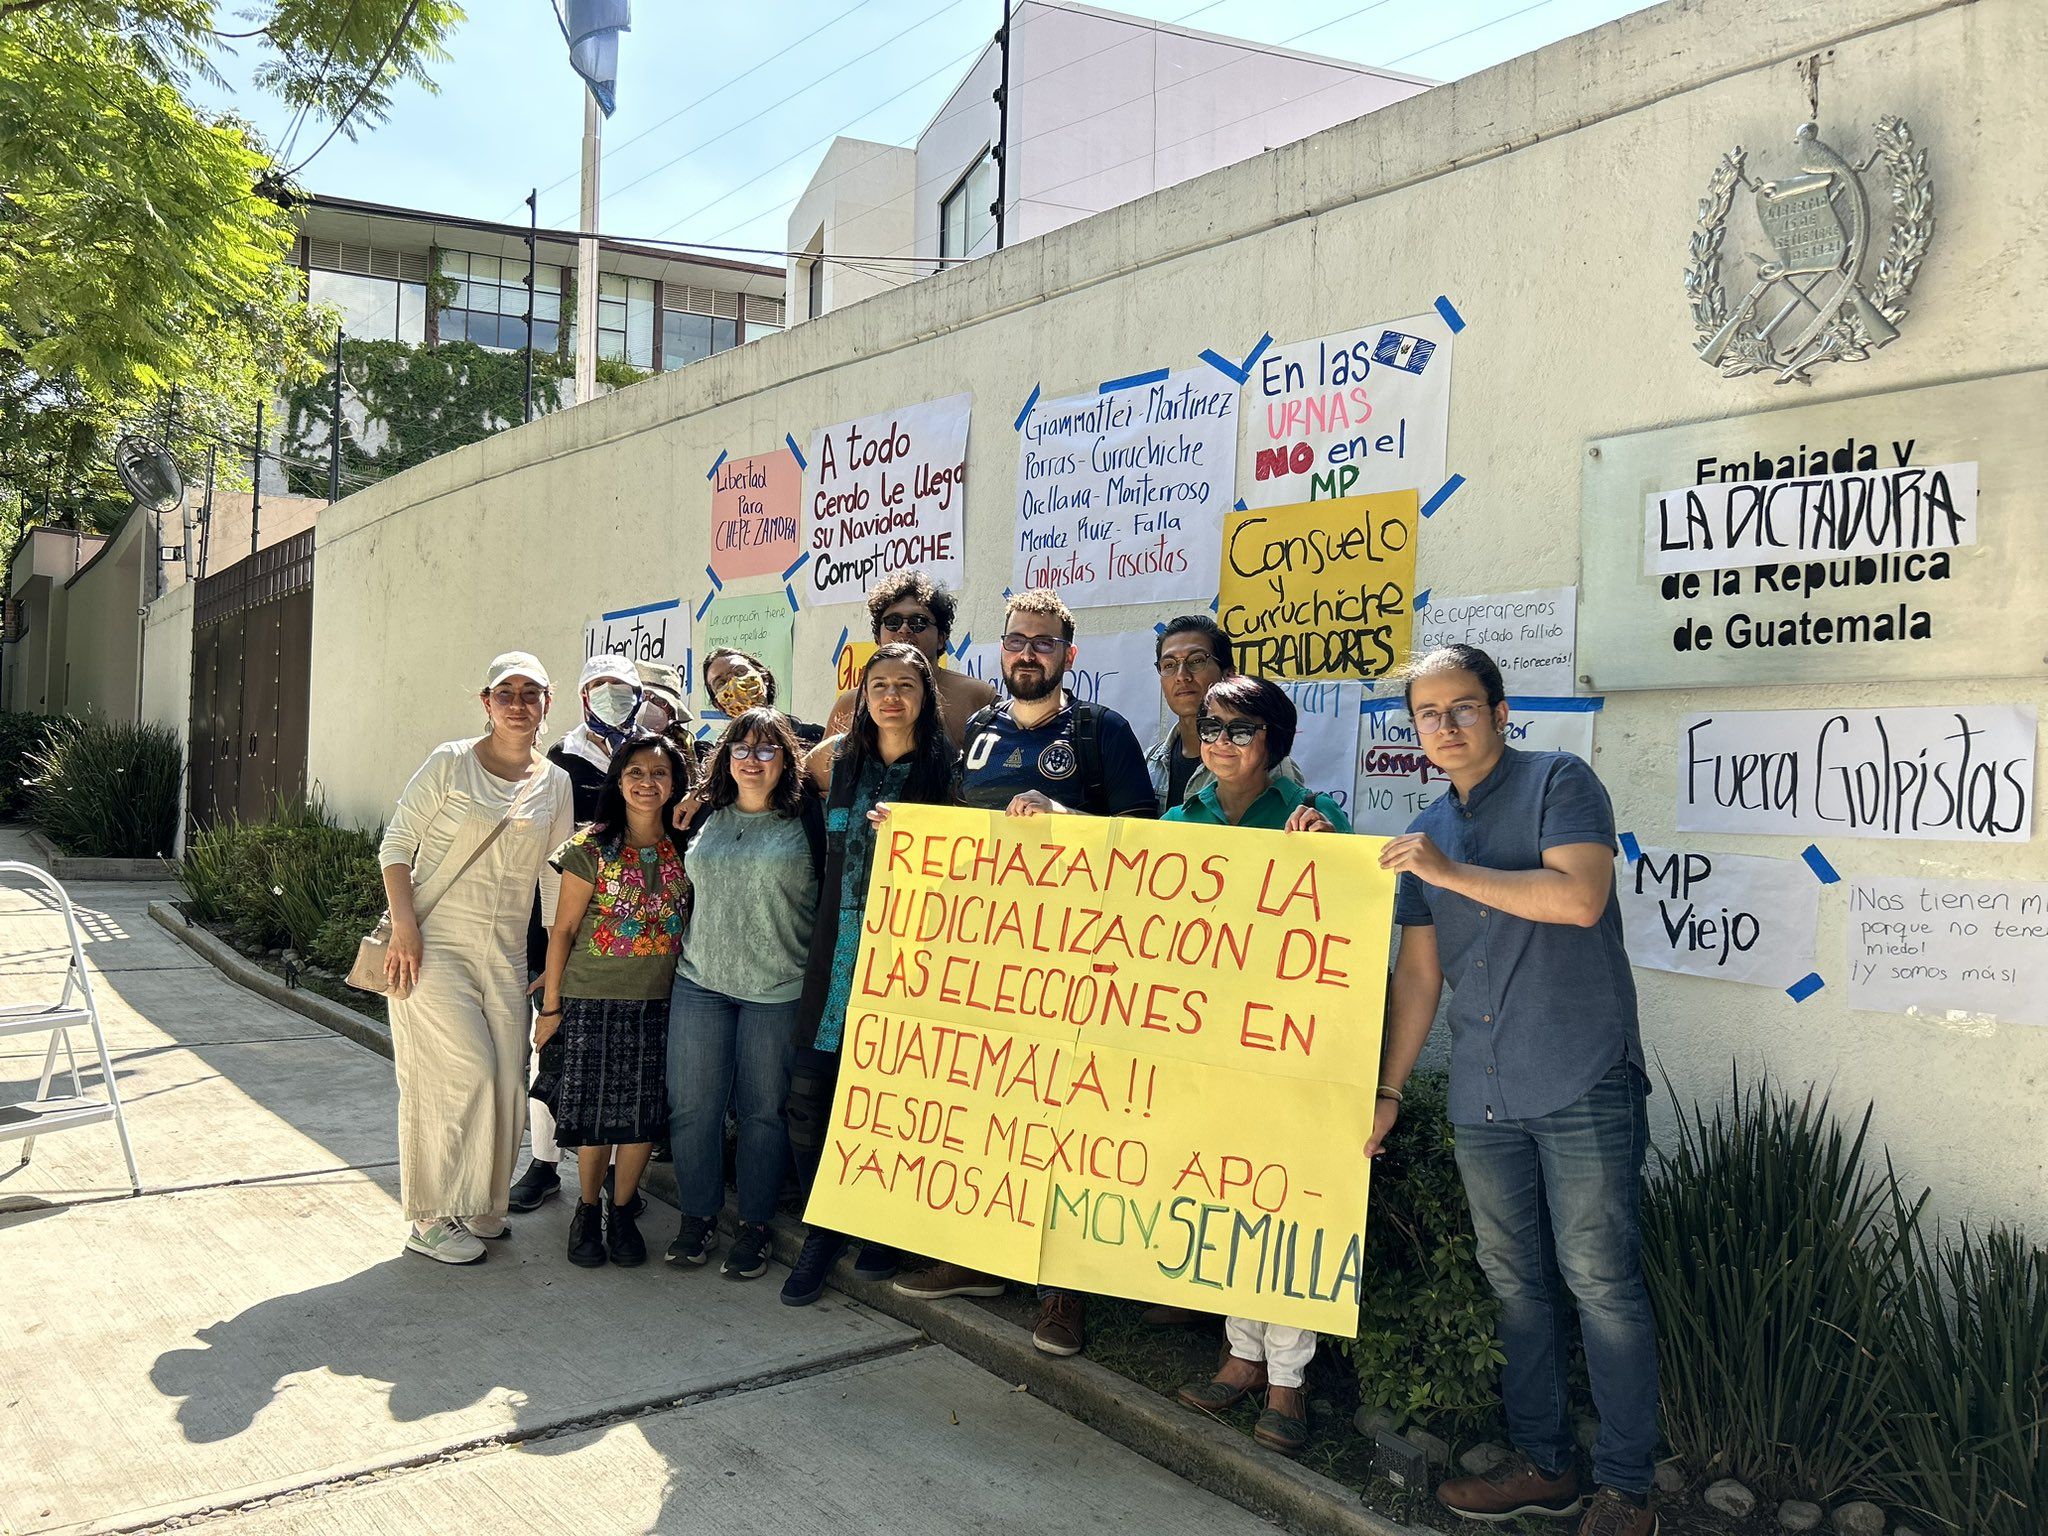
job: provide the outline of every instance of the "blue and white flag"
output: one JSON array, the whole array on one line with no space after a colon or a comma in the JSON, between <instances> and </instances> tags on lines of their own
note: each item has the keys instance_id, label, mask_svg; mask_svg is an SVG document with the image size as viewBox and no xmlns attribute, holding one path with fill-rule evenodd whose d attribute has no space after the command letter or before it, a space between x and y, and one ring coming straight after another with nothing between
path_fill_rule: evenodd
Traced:
<instances>
[{"instance_id":1,"label":"blue and white flag","mask_svg":"<svg viewBox=\"0 0 2048 1536\"><path fill-rule=\"evenodd\" d=\"M619 35L631 27L631 0L565 0L566 12L558 8L558 19L569 45L571 65L586 82L599 107L608 118L614 111Z\"/></svg>"}]
</instances>

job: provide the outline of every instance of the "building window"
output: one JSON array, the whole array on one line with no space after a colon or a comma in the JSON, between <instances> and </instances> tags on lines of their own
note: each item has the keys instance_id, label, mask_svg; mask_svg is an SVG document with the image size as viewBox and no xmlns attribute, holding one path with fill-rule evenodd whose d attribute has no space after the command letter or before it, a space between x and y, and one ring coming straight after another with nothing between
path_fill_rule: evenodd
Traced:
<instances>
[{"instance_id":1,"label":"building window","mask_svg":"<svg viewBox=\"0 0 2048 1536\"><path fill-rule=\"evenodd\" d=\"M440 275L453 285L452 300L438 311L438 335L442 342L466 340L492 349L517 350L526 347L527 266L524 260L445 250L438 252ZM535 265L534 342L537 351L555 351L558 345L561 309L561 268Z\"/></svg>"},{"instance_id":2,"label":"building window","mask_svg":"<svg viewBox=\"0 0 2048 1536\"><path fill-rule=\"evenodd\" d=\"M738 340L738 324L737 319L666 308L662 314L663 371L670 371L736 345Z\"/></svg>"},{"instance_id":3,"label":"building window","mask_svg":"<svg viewBox=\"0 0 2048 1536\"><path fill-rule=\"evenodd\" d=\"M822 256L814 256L807 263L806 281L807 285L807 317L814 318L824 313L824 264Z\"/></svg>"},{"instance_id":4,"label":"building window","mask_svg":"<svg viewBox=\"0 0 2048 1536\"><path fill-rule=\"evenodd\" d=\"M962 257L975 255L992 246L994 223L992 211L996 184L995 163L989 151L985 149L940 204L940 256L945 257Z\"/></svg>"},{"instance_id":5,"label":"building window","mask_svg":"<svg viewBox=\"0 0 2048 1536\"><path fill-rule=\"evenodd\" d=\"M426 285L346 272L312 269L307 275L309 305L333 307L339 311L342 330L349 339L399 340L417 345L425 340Z\"/></svg>"},{"instance_id":6,"label":"building window","mask_svg":"<svg viewBox=\"0 0 2048 1536\"><path fill-rule=\"evenodd\" d=\"M650 371L654 365L655 288L653 279L600 273L598 304L598 357Z\"/></svg>"}]
</instances>

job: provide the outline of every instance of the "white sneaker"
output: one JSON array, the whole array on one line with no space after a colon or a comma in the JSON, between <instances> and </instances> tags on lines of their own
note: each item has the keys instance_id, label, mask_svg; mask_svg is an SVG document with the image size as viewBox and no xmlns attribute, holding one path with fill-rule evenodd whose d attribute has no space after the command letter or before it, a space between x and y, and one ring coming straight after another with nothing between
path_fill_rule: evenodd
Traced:
<instances>
[{"instance_id":1,"label":"white sneaker","mask_svg":"<svg viewBox=\"0 0 2048 1536\"><path fill-rule=\"evenodd\" d=\"M491 1215L480 1215L461 1219L461 1224L476 1237L486 1240L500 1239L509 1235L509 1229L503 1217Z\"/></svg>"},{"instance_id":2,"label":"white sneaker","mask_svg":"<svg viewBox=\"0 0 2048 1536\"><path fill-rule=\"evenodd\" d=\"M451 1218L428 1224L414 1224L404 1245L406 1251L420 1254L442 1263L460 1265L475 1263L485 1259L486 1251L481 1241L460 1222Z\"/></svg>"}]
</instances>

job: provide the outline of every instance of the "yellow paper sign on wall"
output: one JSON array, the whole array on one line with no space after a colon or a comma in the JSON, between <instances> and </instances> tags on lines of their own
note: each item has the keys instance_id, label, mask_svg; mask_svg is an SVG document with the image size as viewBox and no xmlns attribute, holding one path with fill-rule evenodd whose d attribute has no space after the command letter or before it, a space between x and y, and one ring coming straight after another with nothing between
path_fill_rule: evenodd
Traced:
<instances>
[{"instance_id":1,"label":"yellow paper sign on wall","mask_svg":"<svg viewBox=\"0 0 2048 1536\"><path fill-rule=\"evenodd\" d=\"M1289 680L1370 679L1386 676L1406 659L1412 640L1419 493L1409 490L1234 512L1225 516L1219 588L1219 620L1235 642L1238 665L1245 673Z\"/></svg>"},{"instance_id":2,"label":"yellow paper sign on wall","mask_svg":"<svg viewBox=\"0 0 2048 1536\"><path fill-rule=\"evenodd\" d=\"M1012 1277L1353 1335L1360 1301L1369 1165L1359 1152L1371 1128L1394 883L1377 865L1378 839L1092 818L1018 818L947 808L898 806L877 848L843 1038L841 1072L824 1161L806 1216L816 1223Z\"/></svg>"},{"instance_id":3,"label":"yellow paper sign on wall","mask_svg":"<svg viewBox=\"0 0 2048 1536\"><path fill-rule=\"evenodd\" d=\"M849 640L840 650L835 662L835 688L842 692L852 688L857 684L862 669L880 646L875 642ZM943 650L936 663L937 669L944 670L949 662Z\"/></svg>"}]
</instances>

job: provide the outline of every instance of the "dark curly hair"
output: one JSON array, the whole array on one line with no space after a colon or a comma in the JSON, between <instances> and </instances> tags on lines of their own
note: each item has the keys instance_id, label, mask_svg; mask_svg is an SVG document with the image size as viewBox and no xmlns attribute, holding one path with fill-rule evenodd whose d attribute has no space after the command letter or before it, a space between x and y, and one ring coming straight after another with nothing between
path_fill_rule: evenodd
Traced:
<instances>
[{"instance_id":1,"label":"dark curly hair","mask_svg":"<svg viewBox=\"0 0 2048 1536\"><path fill-rule=\"evenodd\" d=\"M734 804L737 799L737 784L731 768L732 747L745 742L766 742L782 747L782 772L771 795L771 807L786 818L799 815L805 786L800 747L787 716L772 708L756 707L731 720L719 740L707 764L703 800L706 811Z\"/></svg>"},{"instance_id":2,"label":"dark curly hair","mask_svg":"<svg viewBox=\"0 0 2048 1536\"><path fill-rule=\"evenodd\" d=\"M956 600L952 594L935 584L920 570L910 569L891 574L870 590L867 599L872 634L878 642L882 636L882 617L889 608L907 599L915 601L928 609L942 642L951 635L956 612Z\"/></svg>"}]
</instances>

